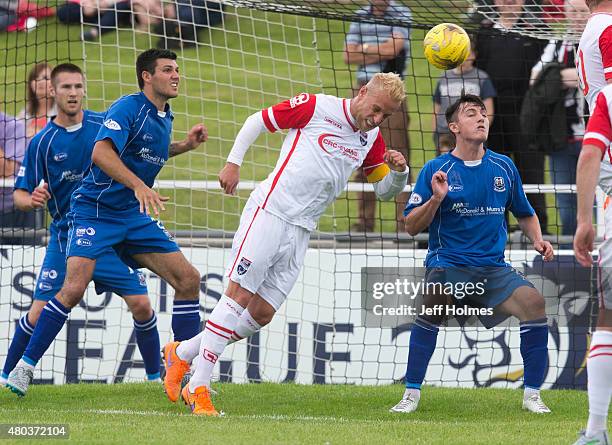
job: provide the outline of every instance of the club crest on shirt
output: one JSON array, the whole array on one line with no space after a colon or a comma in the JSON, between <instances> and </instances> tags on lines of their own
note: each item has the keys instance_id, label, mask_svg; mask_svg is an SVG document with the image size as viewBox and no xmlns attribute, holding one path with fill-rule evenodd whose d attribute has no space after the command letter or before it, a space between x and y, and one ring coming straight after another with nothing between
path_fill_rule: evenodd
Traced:
<instances>
[{"instance_id":1,"label":"club crest on shirt","mask_svg":"<svg viewBox=\"0 0 612 445\"><path fill-rule=\"evenodd\" d=\"M363 146L367 145L367 141L368 137L367 138L367 133L360 131L359 135L360 137L360 142L362 146Z\"/></svg>"},{"instance_id":2,"label":"club crest on shirt","mask_svg":"<svg viewBox=\"0 0 612 445\"><path fill-rule=\"evenodd\" d=\"M247 272L249 268L252 263L251 261L244 257L242 257L239 262L239 263L237 267L237 274L239 275L243 275Z\"/></svg>"},{"instance_id":3,"label":"club crest on shirt","mask_svg":"<svg viewBox=\"0 0 612 445\"><path fill-rule=\"evenodd\" d=\"M499 192L503 192L506 190L505 185L505 181L504 183L503 177L494 177L494 191Z\"/></svg>"}]
</instances>

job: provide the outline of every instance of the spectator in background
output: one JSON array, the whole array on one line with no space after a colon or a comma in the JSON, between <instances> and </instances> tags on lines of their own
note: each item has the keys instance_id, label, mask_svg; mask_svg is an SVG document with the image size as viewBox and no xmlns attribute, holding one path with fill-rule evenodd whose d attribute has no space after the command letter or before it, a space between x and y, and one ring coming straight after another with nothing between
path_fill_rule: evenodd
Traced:
<instances>
[{"instance_id":1,"label":"spectator in background","mask_svg":"<svg viewBox=\"0 0 612 445\"><path fill-rule=\"evenodd\" d=\"M116 29L120 25L130 25L132 20L131 7L131 2L128 0L119 1L115 0L70 0L57 8L57 17L60 22L66 24L81 24L81 11L83 18L83 23L90 25L95 25L83 33L83 40L89 41L93 41L97 40L99 36L105 33Z\"/></svg>"},{"instance_id":2,"label":"spectator in background","mask_svg":"<svg viewBox=\"0 0 612 445\"><path fill-rule=\"evenodd\" d=\"M154 32L162 36L157 43L155 47L165 49L176 49L192 47L197 44L199 31L206 28L222 24L223 18L223 5L217 2L202 0L176 0L176 5L172 5L164 8L164 19L159 24Z\"/></svg>"},{"instance_id":3,"label":"spectator in background","mask_svg":"<svg viewBox=\"0 0 612 445\"><path fill-rule=\"evenodd\" d=\"M42 62L35 65L29 73L27 80L27 98L26 107L17 115L17 119L24 121L26 129L26 137L30 139L47 124L48 119L56 114L55 109L54 100L50 93L51 82L50 77L52 66L45 62Z\"/></svg>"},{"instance_id":4,"label":"spectator in background","mask_svg":"<svg viewBox=\"0 0 612 445\"><path fill-rule=\"evenodd\" d=\"M497 92L495 103L495 117L486 146L496 151L512 157L525 184L540 184L544 182L544 154L540 152L531 152L525 149L522 138L520 123L520 109L529 84L531 69L538 61L545 44L519 33L509 33L508 31L546 25L537 23L524 11L525 0L495 0L494 4L500 16L493 25L489 20L483 20L478 34L476 46L477 50L476 67L485 71L490 77ZM544 194L529 194L528 197L535 210L544 234L548 223Z\"/></svg>"},{"instance_id":5,"label":"spectator in background","mask_svg":"<svg viewBox=\"0 0 612 445\"><path fill-rule=\"evenodd\" d=\"M446 109L453 103L465 94L475 95L481 98L487 109L490 125L492 124L494 115L494 99L496 92L492 82L486 72L474 67L474 61L476 57L476 51L474 39L472 39L471 51L468 57L462 64L455 68L444 72L438 79L433 97L434 107L433 123L434 133L434 142L438 155L448 150L449 138L452 147L454 139L448 128L445 115ZM445 135L444 139L441 144L441 135Z\"/></svg>"},{"instance_id":6,"label":"spectator in background","mask_svg":"<svg viewBox=\"0 0 612 445\"><path fill-rule=\"evenodd\" d=\"M363 20L371 18L409 22L412 17L410 9L393 0L371 0L369 5L356 12L359 21L351 23L346 39L344 57L345 63L356 66L356 84L354 88L354 96L377 72L389 72L398 73L403 80L410 53L410 28L376 23L368 23ZM400 152L409 164L409 141L408 134L409 118L407 112L406 101L404 101L400 110L392 115L379 127L387 147ZM358 196L359 216L358 223L352 226L352 230L360 232L369 232L374 230L376 207L376 199L373 192L360 192ZM403 211L408 197L408 193L401 193L396 198L396 219L398 231L403 232ZM356 175L356 180L366 182L365 174L359 170Z\"/></svg>"},{"instance_id":7,"label":"spectator in background","mask_svg":"<svg viewBox=\"0 0 612 445\"><path fill-rule=\"evenodd\" d=\"M12 116L0 113L0 179L3 183L0 187L0 228L34 228L39 227L42 214L38 212L28 213L17 210L14 206L13 197L13 185L15 176L17 175L24 157L26 148L26 130L24 122ZM10 235L5 237L0 232L0 244L14 241Z\"/></svg>"},{"instance_id":8,"label":"spectator in background","mask_svg":"<svg viewBox=\"0 0 612 445\"><path fill-rule=\"evenodd\" d=\"M566 134L567 136L560 147L538 147L549 154L551 165L551 175L553 184L575 184L577 164L585 129L582 117L585 113L584 106L584 98L579 88L574 54L577 50L578 44L568 40L559 41L551 40L545 48L538 63L534 66L531 72L531 85L536 79L546 65L552 63L559 63L561 86L562 90L561 99L564 105ZM556 201L562 225L561 234L566 235L573 235L576 229L576 195L572 193L556 193ZM574 34L581 34L590 14L584 0L567 0L565 7L566 16L571 17L569 24Z\"/></svg>"}]
</instances>

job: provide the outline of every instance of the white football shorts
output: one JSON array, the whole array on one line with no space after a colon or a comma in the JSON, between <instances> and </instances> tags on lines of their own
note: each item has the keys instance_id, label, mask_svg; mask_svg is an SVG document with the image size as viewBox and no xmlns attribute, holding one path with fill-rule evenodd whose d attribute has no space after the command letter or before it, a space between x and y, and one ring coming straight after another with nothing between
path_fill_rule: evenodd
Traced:
<instances>
[{"instance_id":1,"label":"white football shorts","mask_svg":"<svg viewBox=\"0 0 612 445\"><path fill-rule=\"evenodd\" d=\"M277 311L284 302L296 282L303 264L309 241L310 232L304 228L287 222L261 208L249 198L241 215L239 227L233 239L232 252L226 273L227 277L252 293L257 293Z\"/></svg>"}]
</instances>

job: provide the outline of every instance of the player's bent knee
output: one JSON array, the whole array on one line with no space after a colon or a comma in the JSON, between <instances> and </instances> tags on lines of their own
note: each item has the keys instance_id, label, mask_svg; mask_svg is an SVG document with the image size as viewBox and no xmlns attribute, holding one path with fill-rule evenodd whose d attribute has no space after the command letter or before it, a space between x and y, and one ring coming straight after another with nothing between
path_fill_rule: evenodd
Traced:
<instances>
[{"instance_id":1,"label":"player's bent knee","mask_svg":"<svg viewBox=\"0 0 612 445\"><path fill-rule=\"evenodd\" d=\"M70 309L77 305L82 299L86 290L86 286L82 286L81 284L77 283L64 283L62 288L56 297L58 301L64 305L65 307Z\"/></svg>"},{"instance_id":2,"label":"player's bent knee","mask_svg":"<svg viewBox=\"0 0 612 445\"><path fill-rule=\"evenodd\" d=\"M195 267L191 266L185 272L183 276L177 281L175 289L176 293L175 298L186 300L195 300L199 299L200 283L201 277L199 271Z\"/></svg>"},{"instance_id":3,"label":"player's bent knee","mask_svg":"<svg viewBox=\"0 0 612 445\"><path fill-rule=\"evenodd\" d=\"M146 321L150 319L152 315L153 311L149 298L145 295L137 295L133 296L126 296L125 300L131 312L134 319L138 321Z\"/></svg>"},{"instance_id":4,"label":"player's bent knee","mask_svg":"<svg viewBox=\"0 0 612 445\"><path fill-rule=\"evenodd\" d=\"M542 318L546 316L545 309L545 301L543 297L539 292L534 289L530 289L527 297L522 301L523 311L524 313L529 319Z\"/></svg>"}]
</instances>

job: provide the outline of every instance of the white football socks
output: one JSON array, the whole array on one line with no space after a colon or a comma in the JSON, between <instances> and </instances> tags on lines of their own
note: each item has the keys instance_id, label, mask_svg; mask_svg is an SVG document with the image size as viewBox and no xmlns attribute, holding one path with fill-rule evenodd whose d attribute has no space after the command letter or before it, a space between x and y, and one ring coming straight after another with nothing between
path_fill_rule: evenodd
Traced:
<instances>
[{"instance_id":1,"label":"white football socks","mask_svg":"<svg viewBox=\"0 0 612 445\"><path fill-rule=\"evenodd\" d=\"M586 437L591 437L597 433L607 429L607 417L612 391L612 332L599 330L593 333L589 355L587 362L588 384L589 412L589 416L586 433Z\"/></svg>"},{"instance_id":2,"label":"white football socks","mask_svg":"<svg viewBox=\"0 0 612 445\"><path fill-rule=\"evenodd\" d=\"M190 363L197 357L200 349L201 340L204 334L204 330L197 335L190 339L181 341L176 350L176 353L180 359Z\"/></svg>"},{"instance_id":3,"label":"white football socks","mask_svg":"<svg viewBox=\"0 0 612 445\"><path fill-rule=\"evenodd\" d=\"M261 330L262 326L252 317L247 307L241 315L239 319L233 334L227 344L231 344L241 340L249 337L260 330Z\"/></svg>"},{"instance_id":4,"label":"white football socks","mask_svg":"<svg viewBox=\"0 0 612 445\"><path fill-rule=\"evenodd\" d=\"M219 357L222 353L232 335L244 308L227 296L223 295L208 318L201 338L200 349L200 359L195 371L190 381L189 387L190 391L195 391L196 388L202 386L210 386L210 381L214 367Z\"/></svg>"}]
</instances>

